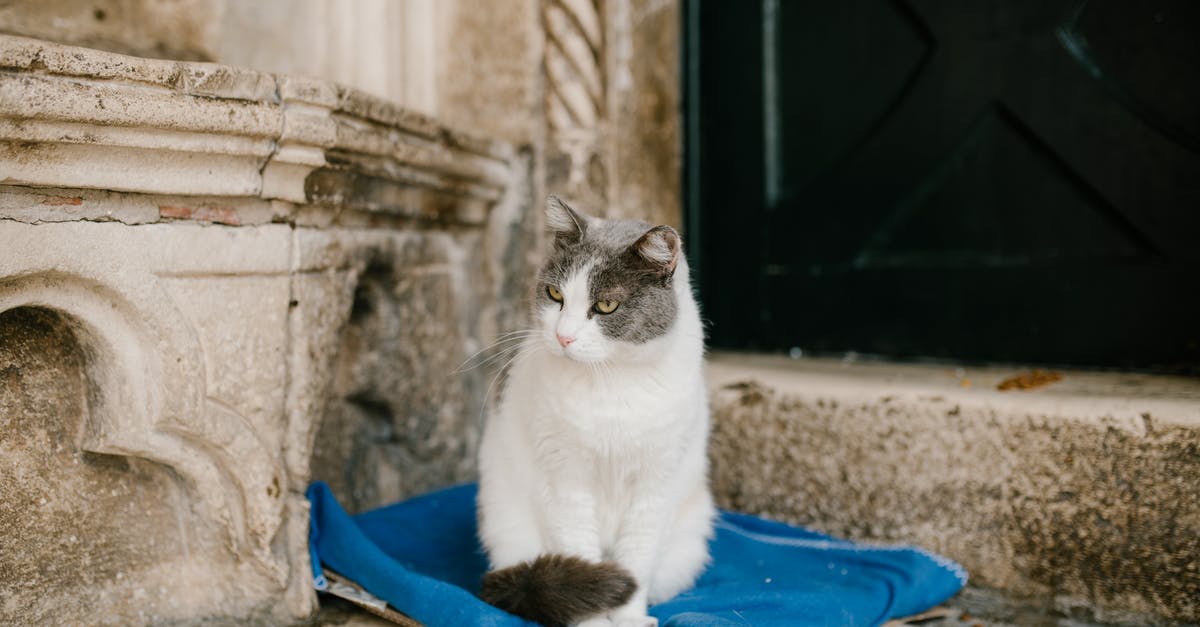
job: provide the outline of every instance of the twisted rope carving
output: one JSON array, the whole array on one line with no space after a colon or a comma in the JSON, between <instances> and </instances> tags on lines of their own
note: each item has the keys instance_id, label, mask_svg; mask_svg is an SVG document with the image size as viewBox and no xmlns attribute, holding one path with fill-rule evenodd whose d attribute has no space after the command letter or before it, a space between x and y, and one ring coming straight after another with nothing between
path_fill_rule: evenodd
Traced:
<instances>
[{"instance_id":1,"label":"twisted rope carving","mask_svg":"<svg viewBox=\"0 0 1200 627\"><path fill-rule=\"evenodd\" d=\"M546 40L544 67L547 84L545 104L551 131L594 130L605 115L605 96L603 0L542 0L540 16Z\"/></svg>"}]
</instances>

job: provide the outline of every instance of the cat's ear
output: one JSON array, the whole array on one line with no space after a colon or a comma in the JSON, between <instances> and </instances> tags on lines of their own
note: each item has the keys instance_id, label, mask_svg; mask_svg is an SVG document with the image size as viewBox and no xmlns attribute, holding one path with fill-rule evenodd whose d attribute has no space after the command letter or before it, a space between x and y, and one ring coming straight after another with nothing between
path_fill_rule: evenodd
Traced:
<instances>
[{"instance_id":1,"label":"cat's ear","mask_svg":"<svg viewBox=\"0 0 1200 627\"><path fill-rule=\"evenodd\" d=\"M681 252L681 238L673 228L667 225L658 225L645 232L630 248L646 266L657 274L666 278L672 276L677 266Z\"/></svg>"},{"instance_id":2,"label":"cat's ear","mask_svg":"<svg viewBox=\"0 0 1200 627\"><path fill-rule=\"evenodd\" d=\"M582 240L586 233L587 227L587 218L576 212L558 197L551 195L547 200L545 212L547 228L554 234L556 244L574 243Z\"/></svg>"}]
</instances>

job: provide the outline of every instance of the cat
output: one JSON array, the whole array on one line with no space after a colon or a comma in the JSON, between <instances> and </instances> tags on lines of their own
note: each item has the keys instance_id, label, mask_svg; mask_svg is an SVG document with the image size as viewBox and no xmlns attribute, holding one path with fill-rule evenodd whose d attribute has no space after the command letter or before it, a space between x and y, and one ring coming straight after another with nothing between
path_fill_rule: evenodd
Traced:
<instances>
[{"instance_id":1,"label":"cat","mask_svg":"<svg viewBox=\"0 0 1200 627\"><path fill-rule=\"evenodd\" d=\"M691 586L706 565L715 511L707 479L708 403L704 378L703 329L679 235L670 226L588 217L551 195L546 206L547 226L553 234L553 249L538 275L534 307L535 328L514 336L519 347L496 411L486 421L479 453L479 530L492 569L483 579L481 596L491 604L543 624L636 627L658 624L647 612L648 604L665 601Z\"/></svg>"}]
</instances>

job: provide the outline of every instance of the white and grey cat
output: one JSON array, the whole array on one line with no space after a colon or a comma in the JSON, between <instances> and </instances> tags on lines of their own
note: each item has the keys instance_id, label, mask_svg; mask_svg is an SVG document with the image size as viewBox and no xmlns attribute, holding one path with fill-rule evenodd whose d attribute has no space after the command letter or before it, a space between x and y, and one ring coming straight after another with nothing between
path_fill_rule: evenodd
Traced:
<instances>
[{"instance_id":1,"label":"white and grey cat","mask_svg":"<svg viewBox=\"0 0 1200 627\"><path fill-rule=\"evenodd\" d=\"M629 220L604 220L577 213L554 196L547 202L547 222L554 235L554 248L538 276L534 328L522 336L522 351L512 367L497 411L487 420L480 451L479 521L481 538L493 570L484 577L482 595L489 603L544 624L655 626L646 605L664 601L691 586L708 561L708 544L715 512L707 481L708 404L703 374L703 332L678 234L670 227Z\"/></svg>"}]
</instances>

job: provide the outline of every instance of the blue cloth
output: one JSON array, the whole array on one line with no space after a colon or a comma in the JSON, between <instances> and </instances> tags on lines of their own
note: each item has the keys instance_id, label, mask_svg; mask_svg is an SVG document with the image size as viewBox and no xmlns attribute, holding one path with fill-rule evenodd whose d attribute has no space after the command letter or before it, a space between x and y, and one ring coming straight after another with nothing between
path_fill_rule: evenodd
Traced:
<instances>
[{"instance_id":1,"label":"blue cloth","mask_svg":"<svg viewBox=\"0 0 1200 627\"><path fill-rule=\"evenodd\" d=\"M919 613L948 599L966 583L967 573L953 561L913 547L869 546L835 539L818 533L742 514L721 512L711 546L713 562L692 589L649 610L666 627L808 625L878 625L889 619ZM314 555L314 584L322 585L321 564L357 582L363 588L430 627L522 627L534 625L484 603L475 596L488 562L476 538L475 485L465 485L442 490L352 517L344 511L326 484L316 481L307 492L312 505L310 542Z\"/></svg>"}]
</instances>

